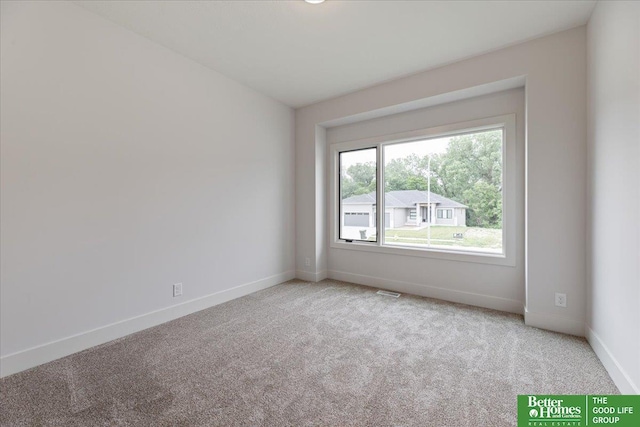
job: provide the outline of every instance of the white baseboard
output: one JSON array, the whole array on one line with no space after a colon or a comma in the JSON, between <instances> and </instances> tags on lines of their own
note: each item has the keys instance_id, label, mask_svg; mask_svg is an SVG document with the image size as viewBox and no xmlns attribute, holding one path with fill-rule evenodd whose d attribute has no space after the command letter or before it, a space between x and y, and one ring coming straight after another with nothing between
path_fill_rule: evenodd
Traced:
<instances>
[{"instance_id":1,"label":"white baseboard","mask_svg":"<svg viewBox=\"0 0 640 427\"><path fill-rule=\"evenodd\" d=\"M4 356L0 358L0 377L10 375L113 340L175 319L252 293L282 283L295 277L295 271L288 271L249 283L201 297L168 307L117 322L98 328Z\"/></svg>"},{"instance_id":2,"label":"white baseboard","mask_svg":"<svg viewBox=\"0 0 640 427\"><path fill-rule=\"evenodd\" d=\"M318 272L310 272L302 270L296 270L296 278L301 279L299 280L314 282L318 282L327 278L327 271L325 270Z\"/></svg>"},{"instance_id":3,"label":"white baseboard","mask_svg":"<svg viewBox=\"0 0 640 427\"><path fill-rule=\"evenodd\" d=\"M552 331L583 337L585 336L584 325L584 321L548 313L531 312L525 308L525 324L529 326Z\"/></svg>"},{"instance_id":4,"label":"white baseboard","mask_svg":"<svg viewBox=\"0 0 640 427\"><path fill-rule=\"evenodd\" d=\"M504 298L436 287L419 284L351 273L338 271L328 271L328 277L332 279L395 291L405 293L475 306L519 314L523 315L523 303L520 301Z\"/></svg>"},{"instance_id":5,"label":"white baseboard","mask_svg":"<svg viewBox=\"0 0 640 427\"><path fill-rule=\"evenodd\" d=\"M585 325L586 337L589 343L600 360L608 372L610 376L622 394L640 394L640 387L634 383L602 340L588 325Z\"/></svg>"}]
</instances>

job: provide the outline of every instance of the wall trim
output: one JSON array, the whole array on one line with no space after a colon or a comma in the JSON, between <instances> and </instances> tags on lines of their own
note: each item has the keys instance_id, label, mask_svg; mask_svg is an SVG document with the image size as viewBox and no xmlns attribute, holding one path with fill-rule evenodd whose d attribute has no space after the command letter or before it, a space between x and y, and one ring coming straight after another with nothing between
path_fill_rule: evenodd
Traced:
<instances>
[{"instance_id":1,"label":"wall trim","mask_svg":"<svg viewBox=\"0 0 640 427\"><path fill-rule=\"evenodd\" d=\"M273 286L295 278L295 272L291 270L228 289L193 299L174 305L113 323L94 329L0 357L0 377L10 375L72 354L125 336L211 307Z\"/></svg>"},{"instance_id":2,"label":"wall trim","mask_svg":"<svg viewBox=\"0 0 640 427\"><path fill-rule=\"evenodd\" d=\"M563 333L576 336L584 337L584 322L582 321L567 317L549 313L535 312L531 312L525 306L525 312L524 316L526 325L542 329Z\"/></svg>"},{"instance_id":3,"label":"wall trim","mask_svg":"<svg viewBox=\"0 0 640 427\"><path fill-rule=\"evenodd\" d=\"M297 270L295 277L300 280L312 282L318 282L328 278L328 274L327 270L323 270L318 272L310 272L302 270Z\"/></svg>"},{"instance_id":4,"label":"wall trim","mask_svg":"<svg viewBox=\"0 0 640 427\"><path fill-rule=\"evenodd\" d=\"M630 377L611 352L600 337L590 328L588 324L585 324L586 338L589 343L609 374L612 379L622 394L633 394L640 395L640 387L634 383Z\"/></svg>"},{"instance_id":5,"label":"wall trim","mask_svg":"<svg viewBox=\"0 0 640 427\"><path fill-rule=\"evenodd\" d=\"M373 287L379 288L426 297L475 306L523 315L523 303L520 301L504 298L473 293L407 282L345 272L340 271L330 270L327 276L332 279Z\"/></svg>"}]
</instances>

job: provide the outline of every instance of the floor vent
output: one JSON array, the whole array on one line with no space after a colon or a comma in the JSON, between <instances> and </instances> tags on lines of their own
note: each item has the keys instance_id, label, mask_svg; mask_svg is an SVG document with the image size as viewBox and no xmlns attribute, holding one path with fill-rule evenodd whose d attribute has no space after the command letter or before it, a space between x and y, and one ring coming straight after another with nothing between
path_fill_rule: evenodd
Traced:
<instances>
[{"instance_id":1,"label":"floor vent","mask_svg":"<svg viewBox=\"0 0 640 427\"><path fill-rule=\"evenodd\" d=\"M400 297L402 295L399 293L382 290L378 290L377 293L377 294L385 296L388 296L396 298Z\"/></svg>"}]
</instances>

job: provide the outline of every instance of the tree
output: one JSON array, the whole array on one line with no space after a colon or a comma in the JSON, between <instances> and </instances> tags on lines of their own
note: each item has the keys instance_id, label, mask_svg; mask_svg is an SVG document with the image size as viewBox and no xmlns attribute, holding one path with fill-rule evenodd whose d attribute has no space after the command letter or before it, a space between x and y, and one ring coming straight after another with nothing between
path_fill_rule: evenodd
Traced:
<instances>
[{"instance_id":1,"label":"tree","mask_svg":"<svg viewBox=\"0 0 640 427\"><path fill-rule=\"evenodd\" d=\"M342 170L341 185L341 196L343 199L355 195L366 194L376 190L376 167L374 162L367 162L365 163L357 163Z\"/></svg>"},{"instance_id":2,"label":"tree","mask_svg":"<svg viewBox=\"0 0 640 427\"><path fill-rule=\"evenodd\" d=\"M438 157L436 161L432 161L432 168L436 162L435 168L443 190L442 195L467 205L467 222L472 225L494 228L502 226L502 134L500 130L457 136L451 138L446 152Z\"/></svg>"},{"instance_id":3,"label":"tree","mask_svg":"<svg viewBox=\"0 0 640 427\"><path fill-rule=\"evenodd\" d=\"M385 182L386 184L385 191L412 190L426 191L429 185L428 179L431 173L431 191L437 193L441 190L432 166L430 170L428 164L429 160L428 156L420 157L414 154L402 158L392 159L385 167Z\"/></svg>"},{"instance_id":4,"label":"tree","mask_svg":"<svg viewBox=\"0 0 640 427\"><path fill-rule=\"evenodd\" d=\"M478 181L469 189L464 192L464 198L470 209L467 210L467 223L473 226L491 228L500 228L502 224L502 197L499 189L494 186L482 181Z\"/></svg>"},{"instance_id":5,"label":"tree","mask_svg":"<svg viewBox=\"0 0 640 427\"><path fill-rule=\"evenodd\" d=\"M367 192L375 190L376 166L374 162L367 162L365 163L359 163L349 166L347 170L348 175L353 179L358 186Z\"/></svg>"}]
</instances>

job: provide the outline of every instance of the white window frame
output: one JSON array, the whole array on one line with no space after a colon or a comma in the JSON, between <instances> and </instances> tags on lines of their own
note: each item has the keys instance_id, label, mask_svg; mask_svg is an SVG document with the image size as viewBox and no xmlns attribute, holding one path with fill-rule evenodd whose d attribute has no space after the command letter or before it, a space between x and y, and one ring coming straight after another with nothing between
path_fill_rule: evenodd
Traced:
<instances>
[{"instance_id":1,"label":"white window frame","mask_svg":"<svg viewBox=\"0 0 640 427\"><path fill-rule=\"evenodd\" d=\"M329 209L330 247L341 249L390 254L509 266L515 266L516 252L516 198L516 114L498 116L444 125L435 127L332 144L329 148L330 155L329 160ZM384 215L380 215L381 209L376 209L377 241L373 242L359 241L348 241L339 239L340 214L338 189L340 176L339 171L339 152L377 147L377 208L384 205L384 146L388 145L490 130L503 128L502 173L503 215L502 254L479 251L428 247L429 248L397 246L384 242Z\"/></svg>"}]
</instances>

